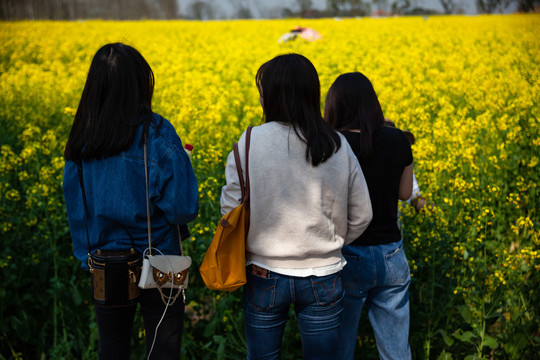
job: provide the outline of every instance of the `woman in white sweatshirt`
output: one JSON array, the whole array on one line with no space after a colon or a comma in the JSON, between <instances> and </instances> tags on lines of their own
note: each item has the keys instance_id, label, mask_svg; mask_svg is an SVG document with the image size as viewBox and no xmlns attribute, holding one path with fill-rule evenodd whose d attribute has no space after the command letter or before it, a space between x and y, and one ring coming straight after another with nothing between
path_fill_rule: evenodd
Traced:
<instances>
[{"instance_id":1,"label":"woman in white sweatshirt","mask_svg":"<svg viewBox=\"0 0 540 360\"><path fill-rule=\"evenodd\" d=\"M252 129L249 156L250 198L250 225L246 246L247 281L243 293L248 359L279 359L283 332L288 318L289 307L293 303L301 335L304 359L334 359L339 347L339 329L342 318L343 289L341 279L341 271L345 263L340 249L361 235L373 217L367 185L357 159L344 137L332 129L322 118L320 108L320 86L317 71L308 59L298 53L279 56L263 64L257 72L256 78L265 123ZM228 157L225 175L227 184L223 187L221 197L221 213L225 214L241 203L241 192L233 152ZM239 140L240 163L245 164L245 132Z\"/></svg>"}]
</instances>

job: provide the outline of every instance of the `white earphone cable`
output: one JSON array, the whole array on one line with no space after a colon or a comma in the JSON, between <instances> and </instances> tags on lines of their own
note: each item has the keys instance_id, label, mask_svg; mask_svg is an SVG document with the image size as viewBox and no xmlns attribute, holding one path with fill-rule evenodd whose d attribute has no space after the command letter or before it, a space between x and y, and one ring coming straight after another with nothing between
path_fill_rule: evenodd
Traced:
<instances>
[{"instance_id":1,"label":"white earphone cable","mask_svg":"<svg viewBox=\"0 0 540 360\"><path fill-rule=\"evenodd\" d=\"M172 297L173 291L173 287L171 286L170 290L170 294L167 300L167 303L164 311L158 323L154 332L154 335L151 347L149 351L146 359L149 360L155 344L157 337L157 335L158 329L162 322L164 318ZM167 263L171 274L173 273L173 267L165 256L164 257ZM151 248L156 251L161 255L164 255L160 250L156 248ZM147 248L144 252L145 256L148 249ZM178 289L179 292L182 289Z\"/></svg>"}]
</instances>

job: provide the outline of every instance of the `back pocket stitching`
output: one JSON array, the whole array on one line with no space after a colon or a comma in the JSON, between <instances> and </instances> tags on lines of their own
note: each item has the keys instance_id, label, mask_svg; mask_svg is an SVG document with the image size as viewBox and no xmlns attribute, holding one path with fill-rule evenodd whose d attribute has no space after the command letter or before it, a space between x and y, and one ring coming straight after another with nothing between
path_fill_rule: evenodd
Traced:
<instances>
[{"instance_id":1,"label":"back pocket stitching","mask_svg":"<svg viewBox=\"0 0 540 360\"><path fill-rule=\"evenodd\" d=\"M261 292L259 296L257 296L257 292L256 292L254 287L253 286L251 287L252 297L253 301L248 304L253 308L258 311L264 311L269 309L273 307L275 302L276 279L274 278L275 279L270 279L274 281L274 285L267 287ZM260 301L263 297L267 291L272 291L270 299L269 304L266 308L262 308L260 302ZM253 275L262 279L264 279L256 275Z\"/></svg>"},{"instance_id":2,"label":"back pocket stitching","mask_svg":"<svg viewBox=\"0 0 540 360\"><path fill-rule=\"evenodd\" d=\"M385 256L386 263L390 273L392 280L392 284L399 284L404 282L407 278L410 272L409 266L403 250L403 245L399 247L391 253L386 255ZM405 258L405 262L407 263L407 271L405 272L403 277L398 279L394 267L390 265L392 264L391 259L403 254Z\"/></svg>"},{"instance_id":3,"label":"back pocket stitching","mask_svg":"<svg viewBox=\"0 0 540 360\"><path fill-rule=\"evenodd\" d=\"M326 285L320 282L314 281L312 279L312 284L315 297L316 300L318 304L322 305L326 304L333 305L336 303L337 299L336 283L339 278L339 274L338 272L334 278L332 285L332 292L330 292ZM317 290L317 286L323 287L326 292L329 299L330 300L326 303L322 302L320 299L319 294Z\"/></svg>"}]
</instances>

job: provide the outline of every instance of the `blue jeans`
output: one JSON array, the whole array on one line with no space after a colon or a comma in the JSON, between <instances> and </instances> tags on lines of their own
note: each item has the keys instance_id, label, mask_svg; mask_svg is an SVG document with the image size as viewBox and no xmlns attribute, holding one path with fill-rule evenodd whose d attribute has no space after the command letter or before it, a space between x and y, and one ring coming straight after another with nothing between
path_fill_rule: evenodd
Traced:
<instances>
[{"instance_id":1,"label":"blue jeans","mask_svg":"<svg viewBox=\"0 0 540 360\"><path fill-rule=\"evenodd\" d=\"M304 359L334 360L340 344L339 337L339 329L341 324L343 307L343 290L340 272L326 276L295 277L269 272L266 278L247 272L247 283L244 287L243 294L248 360L262 359L266 360L279 359L283 332L287 321L290 305L293 303L301 336Z\"/></svg>"},{"instance_id":2,"label":"blue jeans","mask_svg":"<svg viewBox=\"0 0 540 360\"><path fill-rule=\"evenodd\" d=\"M412 359L408 340L409 332L409 294L408 289L411 280L409 266L403 248L402 240L389 244L373 246L346 246L341 250L348 263L343 270L343 279L345 291L343 324L341 330L342 343L339 359L349 360L353 359L358 330L358 325L364 303L374 332L380 359Z\"/></svg>"}]
</instances>

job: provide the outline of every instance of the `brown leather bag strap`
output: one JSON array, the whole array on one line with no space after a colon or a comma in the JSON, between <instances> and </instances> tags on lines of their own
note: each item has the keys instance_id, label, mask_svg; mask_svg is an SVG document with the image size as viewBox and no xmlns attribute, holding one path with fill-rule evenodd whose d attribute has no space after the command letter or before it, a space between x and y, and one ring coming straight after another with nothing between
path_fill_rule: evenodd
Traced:
<instances>
[{"instance_id":1,"label":"brown leather bag strap","mask_svg":"<svg viewBox=\"0 0 540 360\"><path fill-rule=\"evenodd\" d=\"M245 155L246 159L245 164L245 177L246 179L244 187L244 177L242 173L242 167L241 165L238 144L236 143L233 144L233 152L241 190L242 195L241 199L242 203L249 204L249 151L252 127L253 126L248 126L246 133L246 137L245 141L246 145Z\"/></svg>"},{"instance_id":2,"label":"brown leather bag strap","mask_svg":"<svg viewBox=\"0 0 540 360\"><path fill-rule=\"evenodd\" d=\"M248 207L249 207L250 184L249 171L249 152L251 137L252 126L248 126L246 133L245 146L245 173L246 178L245 195L244 200Z\"/></svg>"},{"instance_id":3,"label":"brown leather bag strap","mask_svg":"<svg viewBox=\"0 0 540 360\"><path fill-rule=\"evenodd\" d=\"M245 197L244 182L242 173L242 169L240 161L240 157L237 143L233 143L233 150L235 161L238 177L239 179L242 198L241 197L242 203L244 203Z\"/></svg>"}]
</instances>

